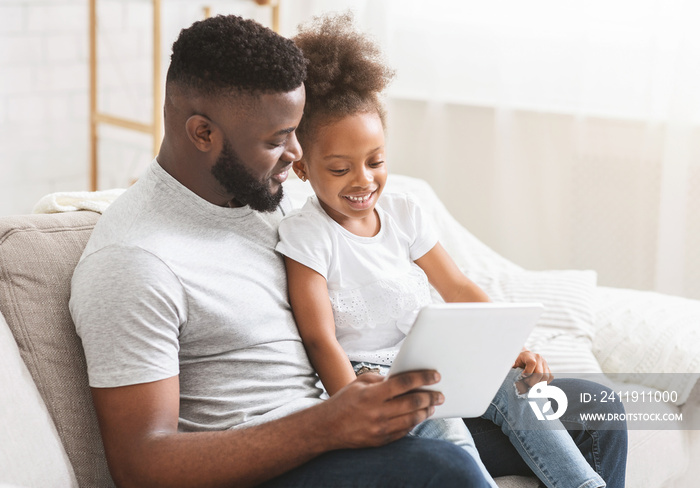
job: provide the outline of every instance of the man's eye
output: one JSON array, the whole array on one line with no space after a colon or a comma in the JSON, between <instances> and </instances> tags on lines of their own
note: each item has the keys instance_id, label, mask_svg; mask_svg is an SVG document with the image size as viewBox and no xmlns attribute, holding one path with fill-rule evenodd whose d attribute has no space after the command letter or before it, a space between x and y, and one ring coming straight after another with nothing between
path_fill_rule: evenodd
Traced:
<instances>
[{"instance_id":1,"label":"man's eye","mask_svg":"<svg viewBox=\"0 0 700 488\"><path fill-rule=\"evenodd\" d=\"M270 147L275 148L280 147L284 145L286 141L284 139L283 141L275 142L271 142L269 143Z\"/></svg>"}]
</instances>

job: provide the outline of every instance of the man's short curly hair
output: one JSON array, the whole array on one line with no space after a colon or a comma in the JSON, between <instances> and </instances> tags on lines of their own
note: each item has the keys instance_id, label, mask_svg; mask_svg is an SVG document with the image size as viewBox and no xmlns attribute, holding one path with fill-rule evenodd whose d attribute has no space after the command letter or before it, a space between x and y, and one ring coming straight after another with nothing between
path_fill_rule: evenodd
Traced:
<instances>
[{"instance_id":1,"label":"man's short curly hair","mask_svg":"<svg viewBox=\"0 0 700 488\"><path fill-rule=\"evenodd\" d=\"M394 76L394 72L384 63L379 47L367 36L357 31L353 26L353 17L351 13L313 18L311 23L300 27L298 35L293 39L308 61L306 82L306 103L302 120L297 130L297 135L302 144L310 139L310 135L320 127L346 116L366 112L377 112L385 126L385 111L380 95Z\"/></svg>"},{"instance_id":2,"label":"man's short curly hair","mask_svg":"<svg viewBox=\"0 0 700 488\"><path fill-rule=\"evenodd\" d=\"M306 77L306 60L301 52L292 41L253 21L232 15L221 15L196 22L188 28L182 30L172 47L171 63L167 75L167 84L174 83L180 87L204 96L224 94L231 92L264 93L288 92L300 86Z\"/></svg>"}]
</instances>

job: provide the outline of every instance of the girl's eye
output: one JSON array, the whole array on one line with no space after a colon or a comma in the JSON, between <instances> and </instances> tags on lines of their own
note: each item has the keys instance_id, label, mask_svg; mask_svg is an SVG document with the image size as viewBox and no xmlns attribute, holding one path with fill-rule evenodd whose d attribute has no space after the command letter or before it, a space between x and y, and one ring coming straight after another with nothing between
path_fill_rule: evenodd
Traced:
<instances>
[{"instance_id":1,"label":"girl's eye","mask_svg":"<svg viewBox=\"0 0 700 488\"><path fill-rule=\"evenodd\" d=\"M370 167L375 168L382 166L384 163L384 161L377 161L369 164Z\"/></svg>"},{"instance_id":2,"label":"girl's eye","mask_svg":"<svg viewBox=\"0 0 700 488\"><path fill-rule=\"evenodd\" d=\"M345 169L330 169L329 171L333 174L337 175L341 175L346 173L348 171Z\"/></svg>"}]
</instances>

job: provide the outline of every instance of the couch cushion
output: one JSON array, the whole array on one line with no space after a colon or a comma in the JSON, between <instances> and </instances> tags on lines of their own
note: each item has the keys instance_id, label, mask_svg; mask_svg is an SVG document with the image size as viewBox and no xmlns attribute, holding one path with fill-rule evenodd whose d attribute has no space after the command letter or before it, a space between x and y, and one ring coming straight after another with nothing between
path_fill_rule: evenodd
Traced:
<instances>
[{"instance_id":1,"label":"couch cushion","mask_svg":"<svg viewBox=\"0 0 700 488\"><path fill-rule=\"evenodd\" d=\"M575 337L583 337L591 341L593 333L593 304L597 277L594 271L566 270L553 270L549 271L519 271L498 274L478 275L473 277L494 301L519 302L541 302L545 309L529 342L532 345L565 334Z\"/></svg>"},{"instance_id":2,"label":"couch cushion","mask_svg":"<svg viewBox=\"0 0 700 488\"><path fill-rule=\"evenodd\" d=\"M613 375L616 380L648 386L658 389L678 392L678 405L685 403L700 376L700 301L645 291L599 287L597 291L597 304L593 350L605 372Z\"/></svg>"},{"instance_id":3,"label":"couch cushion","mask_svg":"<svg viewBox=\"0 0 700 488\"><path fill-rule=\"evenodd\" d=\"M20 356L19 350L3 316L0 314L0 375L4 386L0 390L0 420L0 481L30 487L40 487L57 486L73 487L78 485L73 470L52 421L28 371Z\"/></svg>"},{"instance_id":4,"label":"couch cushion","mask_svg":"<svg viewBox=\"0 0 700 488\"><path fill-rule=\"evenodd\" d=\"M628 432L629 440L626 487L664 487L697 486L697 478L692 479L688 484L673 484L672 481L685 471L689 461L689 456L686 439L693 431L677 430L632 430ZM693 465L698 461L693 460Z\"/></svg>"},{"instance_id":5,"label":"couch cushion","mask_svg":"<svg viewBox=\"0 0 700 488\"><path fill-rule=\"evenodd\" d=\"M30 373L46 405L70 460L80 486L91 487L113 486L108 470L88 386L85 362L81 344L71 319L68 306L72 273L99 215L92 212L73 212L63 214L14 216L0 218L0 308L18 345L20 354Z\"/></svg>"},{"instance_id":6,"label":"couch cushion","mask_svg":"<svg viewBox=\"0 0 700 488\"><path fill-rule=\"evenodd\" d=\"M533 477L515 476L504 476L502 477L495 478L495 482L499 488L536 488L540 486L539 480Z\"/></svg>"},{"instance_id":7,"label":"couch cushion","mask_svg":"<svg viewBox=\"0 0 700 488\"><path fill-rule=\"evenodd\" d=\"M594 271L569 270L527 271L522 270L495 274L477 274L472 279L496 302L540 302L546 307L526 344L528 348L543 355L555 374L603 373L592 351L593 324L594 318L594 301L597 277Z\"/></svg>"}]
</instances>

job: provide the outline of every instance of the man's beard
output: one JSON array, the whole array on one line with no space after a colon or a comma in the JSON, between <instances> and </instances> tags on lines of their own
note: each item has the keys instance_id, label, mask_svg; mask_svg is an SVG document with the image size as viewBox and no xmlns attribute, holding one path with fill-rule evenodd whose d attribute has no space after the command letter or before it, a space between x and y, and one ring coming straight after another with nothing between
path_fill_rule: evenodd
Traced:
<instances>
[{"instance_id":1,"label":"man's beard","mask_svg":"<svg viewBox=\"0 0 700 488\"><path fill-rule=\"evenodd\" d=\"M211 170L212 174L228 193L232 194L236 202L242 205L247 205L256 211L269 212L276 210L283 196L283 189L281 185L275 194L270 191L269 181L261 182L253 176L234 152L228 140L225 140L222 151Z\"/></svg>"}]
</instances>

